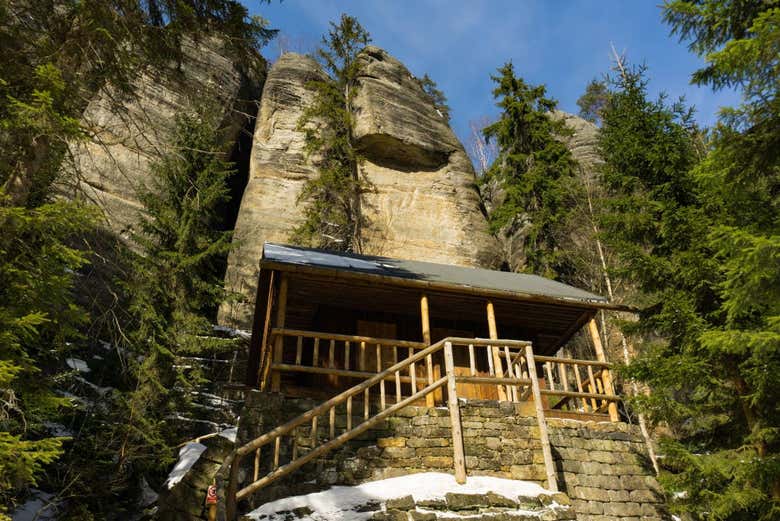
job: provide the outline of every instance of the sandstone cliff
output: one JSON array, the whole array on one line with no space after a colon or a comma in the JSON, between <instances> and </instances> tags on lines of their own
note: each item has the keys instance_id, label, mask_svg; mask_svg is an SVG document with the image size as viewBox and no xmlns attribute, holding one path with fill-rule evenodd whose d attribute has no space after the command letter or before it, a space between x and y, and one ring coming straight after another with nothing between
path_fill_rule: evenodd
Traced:
<instances>
[{"instance_id":1,"label":"sandstone cliff","mask_svg":"<svg viewBox=\"0 0 780 521\"><path fill-rule=\"evenodd\" d=\"M365 201L364 211L370 223L364 234L366 246L364 253L469 266L492 265L495 246L480 206L473 168L460 142L403 64L378 47L367 47L359 57L361 68L354 107L356 143L366 159L360 166L372 188ZM266 241L287 242L296 226L302 222L303 213L297 199L305 182L318 174L303 152L304 136L296 127L302 111L313 95L306 87L307 81L325 77L318 64L311 59L290 53L282 56L269 72L255 129L248 185L243 197L235 230L237 247L230 256L226 278L228 288L246 296L247 303L222 306L220 320L234 325L249 327L255 293L262 244Z\"/></svg>"},{"instance_id":2,"label":"sandstone cliff","mask_svg":"<svg viewBox=\"0 0 780 521\"><path fill-rule=\"evenodd\" d=\"M169 70L141 73L134 83L135 91L132 96L123 97L113 89L102 89L88 105L83 120L93 133L92 139L71 147L72 165L78 185L64 188L83 194L102 207L112 230L120 234L136 221L140 207L136 195L137 187L149 181L151 163L169 148L172 124L176 113L192 109L194 103L203 103L219 111L224 120L226 144L236 142L239 132L251 119L246 116L252 113L252 103L259 96L264 74L264 63L258 55L258 67L251 71L235 62L221 39L210 37L198 41L188 40L183 41L183 57L180 64L171 64Z\"/></svg>"}]
</instances>

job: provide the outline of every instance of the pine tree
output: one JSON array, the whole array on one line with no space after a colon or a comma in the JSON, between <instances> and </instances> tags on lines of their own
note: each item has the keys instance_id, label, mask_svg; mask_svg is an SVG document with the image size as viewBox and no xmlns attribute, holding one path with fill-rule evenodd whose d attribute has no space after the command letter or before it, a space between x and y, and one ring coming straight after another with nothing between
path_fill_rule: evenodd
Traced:
<instances>
[{"instance_id":1,"label":"pine tree","mask_svg":"<svg viewBox=\"0 0 780 521\"><path fill-rule=\"evenodd\" d=\"M62 439L49 436L45 423L54 419L62 409L70 406L71 400L55 392L56 382L64 370L58 369L69 352L69 342L77 338L87 318L83 310L74 305L73 288L77 270L87 262L86 253L69 245L95 225L97 216L93 210L71 202L49 202L32 209L7 205L8 198L0 189L0 222L2 226L0 237L0 505L9 506L14 504L16 495L40 479L44 466L55 460L62 452Z\"/></svg>"},{"instance_id":2,"label":"pine tree","mask_svg":"<svg viewBox=\"0 0 780 521\"><path fill-rule=\"evenodd\" d=\"M450 122L450 108L447 102L446 95L438 87L435 81L434 81L426 72L422 78L415 78L424 92L444 120L448 123Z\"/></svg>"},{"instance_id":3,"label":"pine tree","mask_svg":"<svg viewBox=\"0 0 780 521\"><path fill-rule=\"evenodd\" d=\"M618 78L603 115L601 145L606 163L603 179L611 195L604 220L605 240L619 253L623 274L641 291L636 300L643 308L637 330L644 338L639 359L630 365L627 373L648 384L652 393L636 400L640 408L672 429L674 437L664 441L665 483L670 491L685 491L673 503L674 508L708 519L775 519L778 513L777 488L780 465L777 455L778 410L777 375L780 368L780 341L775 319L780 309L779 242L770 231L777 221L772 175L762 178L752 166L773 161L771 153L754 155L755 164L745 160L746 149L732 150L732 143L755 132L747 141L755 143L762 139L756 126L746 131L720 126L715 132L706 158L700 162L700 136L684 104L648 100L643 69L626 72ZM752 175L752 184L743 186L737 178Z\"/></svg>"},{"instance_id":4,"label":"pine tree","mask_svg":"<svg viewBox=\"0 0 780 521\"><path fill-rule=\"evenodd\" d=\"M136 321L129 334L128 349L141 357L129 361L135 388L126 398L125 421L119 426L122 431L118 448L120 473L153 474L170 462L172 445L180 440L165 419L187 408L190 392L199 375L183 373L175 368L175 356L186 354L208 354L208 350L225 349L233 345L204 344L202 337L211 334L211 320L217 307L225 298L220 267L231 246L231 232L219 231L219 208L229 197L227 179L234 171L220 142L220 121L216 114L206 108L198 108L194 114L180 114L176 120L172 151L153 166L151 185L141 189L139 196L146 212L139 231L132 237L142 251L136 257L128 291L131 296L130 312Z\"/></svg>"},{"instance_id":5,"label":"pine tree","mask_svg":"<svg viewBox=\"0 0 780 521\"><path fill-rule=\"evenodd\" d=\"M353 120L351 107L355 94L358 70L357 55L371 40L369 35L354 17L342 15L338 25L332 22L328 35L322 37L322 46L316 53L330 76L328 80L310 82L307 86L315 92L314 102L302 114L298 126L305 134L306 150L309 155L316 155L319 177L306 183L299 199L306 204L304 212L305 221L293 234L294 242L332 250L361 252L362 246L362 232L368 224L362 210L362 196L369 188L359 169L361 158L353 143Z\"/></svg>"},{"instance_id":6,"label":"pine tree","mask_svg":"<svg viewBox=\"0 0 780 521\"><path fill-rule=\"evenodd\" d=\"M580 109L579 115L586 120L598 125L601 125L601 113L606 105L608 100L608 88L605 82L594 79L589 82L583 95L577 100L577 104Z\"/></svg>"},{"instance_id":7,"label":"pine tree","mask_svg":"<svg viewBox=\"0 0 780 521\"><path fill-rule=\"evenodd\" d=\"M667 482L672 490L686 491L675 503L676 508L706 519L777 519L780 514L780 415L777 408L780 361L780 244L779 201L780 172L779 109L780 75L780 8L771 2L752 1L706 0L668 2L664 7L664 17L681 39L690 41L690 49L704 57L707 65L693 74L693 82L718 89L729 86L741 88L743 102L739 107L724 109L707 145L706 159L683 175L664 161L643 177L656 194L650 204L666 216L662 228L646 223L635 226L635 238L645 232L638 246L626 250L633 259L631 271L653 297L641 323L662 339L645 348L644 356L631 371L650 384L653 392L643 405L658 419L673 425L677 439L666 444ZM656 153L669 159L679 155L668 145ZM624 179L623 193L635 183ZM676 179L663 182L674 171ZM624 127L624 139L632 134Z\"/></svg>"},{"instance_id":8,"label":"pine tree","mask_svg":"<svg viewBox=\"0 0 780 521\"><path fill-rule=\"evenodd\" d=\"M483 184L497 183L503 193L500 204L492 208L489 218L491 230L495 233L513 233L518 227L527 226L524 250L527 257L527 269L538 274L553 277L564 277L570 269L564 254L559 248L558 240L571 208L571 191L575 162L561 138L571 133L564 121L551 117L557 102L547 97L545 86L533 86L516 77L512 64L508 63L498 70L499 74L491 78L497 85L492 93L502 111L498 121L486 127L484 133L486 140L495 140L499 148L498 156L481 180Z\"/></svg>"}]
</instances>

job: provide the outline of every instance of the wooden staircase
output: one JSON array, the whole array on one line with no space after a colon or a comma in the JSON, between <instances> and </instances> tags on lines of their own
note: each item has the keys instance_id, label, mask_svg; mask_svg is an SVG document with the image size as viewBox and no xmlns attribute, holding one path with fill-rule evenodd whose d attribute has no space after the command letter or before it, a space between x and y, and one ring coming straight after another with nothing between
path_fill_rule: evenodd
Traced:
<instances>
[{"instance_id":1,"label":"wooden staircase","mask_svg":"<svg viewBox=\"0 0 780 521\"><path fill-rule=\"evenodd\" d=\"M227 520L236 520L238 502L316 459L354 439L400 410L425 398L445 386L452 434L454 474L457 482L464 483L466 479L465 460L456 383L464 383L500 386L506 396L533 395L549 489L557 491L556 476L548 437L542 396L536 372L536 363L530 342L513 340L489 340L449 337L421 350L282 425L241 446L234 452L226 494L226 508ZM473 361L475 347L484 349L488 357L501 364L501 353L506 355L506 370L495 371L495 376L456 375L453 360L453 346L468 349ZM436 379L431 369L433 355L443 352L446 374ZM311 449L304 453L300 453L296 440L300 433L310 427ZM246 468L247 473L251 467L251 482L242 486L239 480L244 460L253 455L253 463ZM341 433L337 433L337 408L345 409L346 423ZM402 382L412 380L425 386L421 389L414 383L408 396L402 396ZM354 415L360 411L352 411L355 404L362 405L362 421L354 425ZM262 470L261 455L268 450L269 470ZM596 396L582 391L565 393L588 399ZM418 363L427 368L427 378L417 375ZM319 434L327 421L327 436L321 440ZM616 396L598 395L600 399L618 400ZM522 358L522 372L518 358Z\"/></svg>"}]
</instances>

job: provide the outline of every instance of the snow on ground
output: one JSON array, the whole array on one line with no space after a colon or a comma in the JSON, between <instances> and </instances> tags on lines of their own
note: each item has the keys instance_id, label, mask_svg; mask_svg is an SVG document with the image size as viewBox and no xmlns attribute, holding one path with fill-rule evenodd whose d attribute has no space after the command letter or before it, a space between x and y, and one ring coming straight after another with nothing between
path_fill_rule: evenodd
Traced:
<instances>
[{"instance_id":1,"label":"snow on ground","mask_svg":"<svg viewBox=\"0 0 780 521\"><path fill-rule=\"evenodd\" d=\"M233 428L226 429L219 432L219 435L229 440L234 443L236 442L237 436L237 427L233 427Z\"/></svg>"},{"instance_id":2,"label":"snow on ground","mask_svg":"<svg viewBox=\"0 0 780 521\"><path fill-rule=\"evenodd\" d=\"M247 515L251 519L282 520L284 515L274 516L274 514L302 507L308 507L313 513L307 518L313 521L363 521L370 518L374 512L357 512L353 509L369 502L381 502L390 499L412 495L416 501L434 499L443 499L448 492L475 494L485 494L489 491L515 500L518 496L536 496L549 492L535 483L485 476L467 477L467 483L460 485L456 483L454 476L443 473L420 473L366 483L352 487L336 486L324 491L310 494L285 498L265 504Z\"/></svg>"},{"instance_id":3,"label":"snow on ground","mask_svg":"<svg viewBox=\"0 0 780 521\"><path fill-rule=\"evenodd\" d=\"M57 519L56 504L52 504L53 494L48 493L34 489L32 489L30 498L11 513L12 521L53 521Z\"/></svg>"},{"instance_id":4,"label":"snow on ground","mask_svg":"<svg viewBox=\"0 0 780 521\"><path fill-rule=\"evenodd\" d=\"M219 325L213 325L212 327L214 331L222 332L234 337L238 337L242 338L247 339L251 338L251 333L248 331L237 329Z\"/></svg>"},{"instance_id":5,"label":"snow on ground","mask_svg":"<svg viewBox=\"0 0 780 521\"><path fill-rule=\"evenodd\" d=\"M171 471L164 485L169 489L173 488L187 473L198 460L207 447L201 443L191 442L184 445L179 452L179 459L174 467Z\"/></svg>"},{"instance_id":6,"label":"snow on ground","mask_svg":"<svg viewBox=\"0 0 780 521\"><path fill-rule=\"evenodd\" d=\"M73 431L62 424L54 422L45 421L43 424L49 431L50 434L56 437L73 437L74 435Z\"/></svg>"},{"instance_id":7,"label":"snow on ground","mask_svg":"<svg viewBox=\"0 0 780 521\"><path fill-rule=\"evenodd\" d=\"M90 369L85 361L77 358L66 358L65 362L70 368L80 372L89 373Z\"/></svg>"}]
</instances>

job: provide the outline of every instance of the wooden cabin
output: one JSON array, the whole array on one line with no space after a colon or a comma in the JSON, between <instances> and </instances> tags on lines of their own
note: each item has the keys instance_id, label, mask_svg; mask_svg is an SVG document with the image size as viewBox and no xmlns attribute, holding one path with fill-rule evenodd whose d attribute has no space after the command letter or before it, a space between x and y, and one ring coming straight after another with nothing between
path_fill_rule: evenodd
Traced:
<instances>
[{"instance_id":1,"label":"wooden cabin","mask_svg":"<svg viewBox=\"0 0 780 521\"><path fill-rule=\"evenodd\" d=\"M454 475L457 483L464 483L468 472L460 416L461 400L513 401L515 414L536 416L548 490L557 490L556 472L546 425L546 417L619 421L617 397L594 317L600 309L618 309L600 296L538 276L397 259L336 253L269 243L264 244L248 366L248 386L287 396L316 398L320 404L235 449L226 495L228 517L234 519L240 501L328 452L338 448L409 405L437 406L446 404L451 425ZM582 328L586 326L595 350L595 361L565 357L561 348ZM306 426L309 447L298 446L298 429ZM241 477L242 462L252 459L252 464ZM343 426L336 419L343 414Z\"/></svg>"},{"instance_id":2,"label":"wooden cabin","mask_svg":"<svg viewBox=\"0 0 780 521\"><path fill-rule=\"evenodd\" d=\"M438 342L450 340L458 398L504 400L532 404L529 381L531 374L538 381L548 415L618 420L616 398L594 316L601 309L618 309L603 297L539 276L398 259L339 253L268 243L263 249L248 367L248 386L291 396L309 396L325 400L382 372ZM381 402L381 407L412 395L441 378L445 368L444 352L436 352L402 372L389 372L380 394L369 399ZM595 360L577 360L561 357L561 348L585 327L594 345ZM440 388L426 395L426 405L442 404L444 391ZM526 350L534 355L530 366Z\"/></svg>"}]
</instances>

